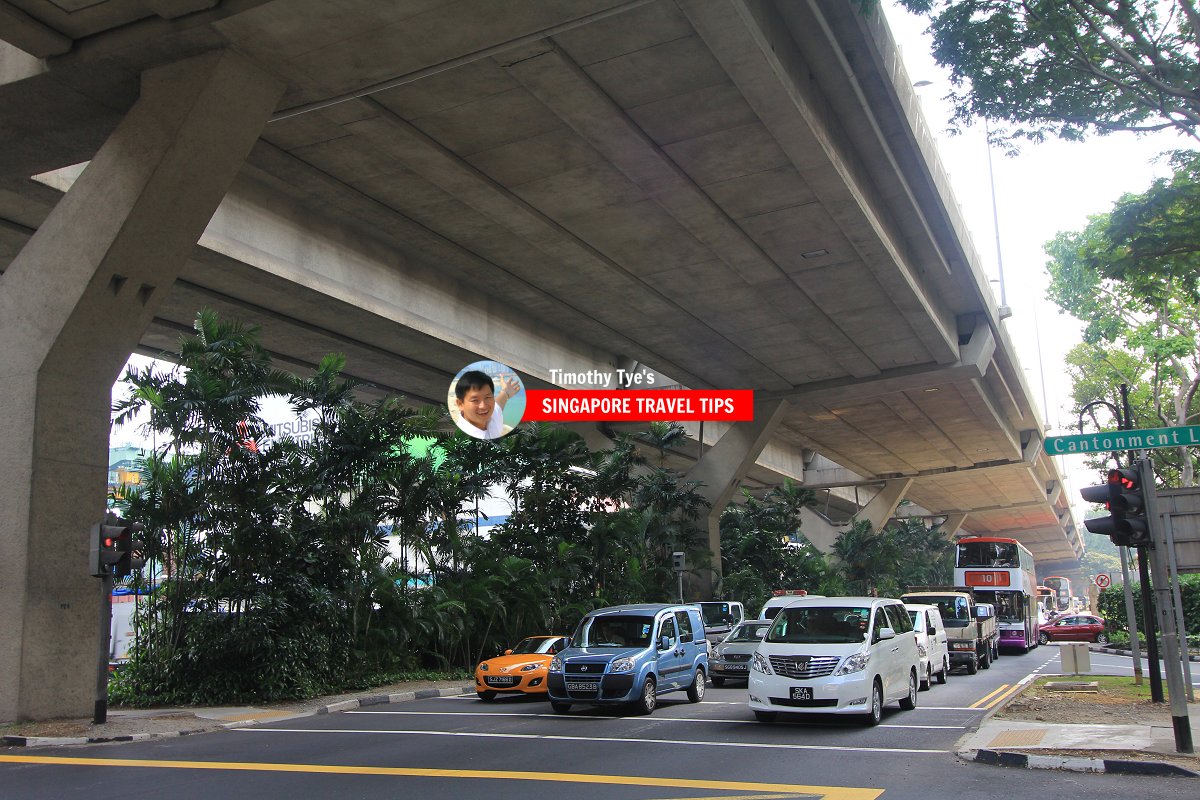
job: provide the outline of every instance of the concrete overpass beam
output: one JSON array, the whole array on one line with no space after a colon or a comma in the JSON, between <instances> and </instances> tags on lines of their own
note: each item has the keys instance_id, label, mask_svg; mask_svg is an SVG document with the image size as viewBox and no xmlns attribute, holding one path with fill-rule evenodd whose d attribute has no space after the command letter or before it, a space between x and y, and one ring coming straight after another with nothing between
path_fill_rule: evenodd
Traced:
<instances>
[{"instance_id":1,"label":"concrete overpass beam","mask_svg":"<svg viewBox=\"0 0 1200 800\"><path fill-rule=\"evenodd\" d=\"M86 574L89 528L103 516L106 490L110 389L260 133L285 87L233 52L213 52L143 74L140 98L0 279L0 395L0 453L0 583L0 603L12 621L0 647L0 721L87 715L93 709L97 647L98 582Z\"/></svg>"},{"instance_id":2,"label":"concrete overpass beam","mask_svg":"<svg viewBox=\"0 0 1200 800\"><path fill-rule=\"evenodd\" d=\"M853 516L856 521L865 520L869 522L875 530L881 529L893 515L900 502L905 496L914 481L910 478L901 478L886 481L883 487L867 505Z\"/></svg>"},{"instance_id":3,"label":"concrete overpass beam","mask_svg":"<svg viewBox=\"0 0 1200 800\"><path fill-rule=\"evenodd\" d=\"M721 550L719 517L735 492L738 480L744 477L783 420L787 410L787 404L782 401L763 401L755 404L753 422L734 424L702 457L687 475L687 479L701 483L700 492L709 502L711 507L708 519L709 548L713 558L714 578L719 579L721 572L720 556ZM711 586L700 588L706 597L711 595Z\"/></svg>"}]
</instances>

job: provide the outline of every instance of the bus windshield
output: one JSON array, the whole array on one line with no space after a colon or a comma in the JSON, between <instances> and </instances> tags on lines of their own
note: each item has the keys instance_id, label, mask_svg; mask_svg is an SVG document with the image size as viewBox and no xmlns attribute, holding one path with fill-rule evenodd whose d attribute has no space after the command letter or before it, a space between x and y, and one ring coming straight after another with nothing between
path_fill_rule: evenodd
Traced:
<instances>
[{"instance_id":1,"label":"bus windshield","mask_svg":"<svg viewBox=\"0 0 1200 800\"><path fill-rule=\"evenodd\" d=\"M969 567L1016 568L1020 566L1018 548L1014 543L979 541L960 542L957 548L956 567Z\"/></svg>"}]
</instances>

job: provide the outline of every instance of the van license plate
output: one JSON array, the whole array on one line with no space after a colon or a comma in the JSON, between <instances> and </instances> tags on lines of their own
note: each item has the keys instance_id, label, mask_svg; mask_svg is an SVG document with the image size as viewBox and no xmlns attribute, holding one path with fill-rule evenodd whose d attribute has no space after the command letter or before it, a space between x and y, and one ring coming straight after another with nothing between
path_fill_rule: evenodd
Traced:
<instances>
[{"instance_id":1,"label":"van license plate","mask_svg":"<svg viewBox=\"0 0 1200 800\"><path fill-rule=\"evenodd\" d=\"M597 690L598 684L590 682L567 682L566 687L568 691L585 692L594 692Z\"/></svg>"},{"instance_id":2,"label":"van license plate","mask_svg":"<svg viewBox=\"0 0 1200 800\"><path fill-rule=\"evenodd\" d=\"M800 686L802 687L791 687L790 692L790 699L795 700L812 700L812 688L810 687Z\"/></svg>"},{"instance_id":3,"label":"van license plate","mask_svg":"<svg viewBox=\"0 0 1200 800\"><path fill-rule=\"evenodd\" d=\"M724 668L727 671L748 671L750 665L746 664L733 664L727 663Z\"/></svg>"}]
</instances>

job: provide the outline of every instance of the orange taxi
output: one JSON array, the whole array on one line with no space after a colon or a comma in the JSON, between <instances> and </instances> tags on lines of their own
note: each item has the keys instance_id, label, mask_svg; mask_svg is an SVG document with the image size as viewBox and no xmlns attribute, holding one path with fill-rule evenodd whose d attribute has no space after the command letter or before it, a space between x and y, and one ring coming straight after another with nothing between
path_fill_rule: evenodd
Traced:
<instances>
[{"instance_id":1,"label":"orange taxi","mask_svg":"<svg viewBox=\"0 0 1200 800\"><path fill-rule=\"evenodd\" d=\"M499 693L510 693L531 695L547 693L546 682L549 663L554 655L567 646L567 636L535 636L523 639L513 648L505 651L504 655L485 660L478 664L475 671L475 681L478 697L485 701L494 700Z\"/></svg>"}]
</instances>

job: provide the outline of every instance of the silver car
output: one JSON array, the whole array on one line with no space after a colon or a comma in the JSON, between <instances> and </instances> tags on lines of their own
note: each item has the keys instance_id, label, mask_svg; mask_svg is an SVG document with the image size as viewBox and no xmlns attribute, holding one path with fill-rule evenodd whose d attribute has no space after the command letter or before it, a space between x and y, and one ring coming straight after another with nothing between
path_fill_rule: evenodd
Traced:
<instances>
[{"instance_id":1,"label":"silver car","mask_svg":"<svg viewBox=\"0 0 1200 800\"><path fill-rule=\"evenodd\" d=\"M723 685L726 679L748 680L752 655L771 624L770 620L760 619L743 622L737 625L723 641L715 646L709 663L711 679L714 686L719 687Z\"/></svg>"}]
</instances>

